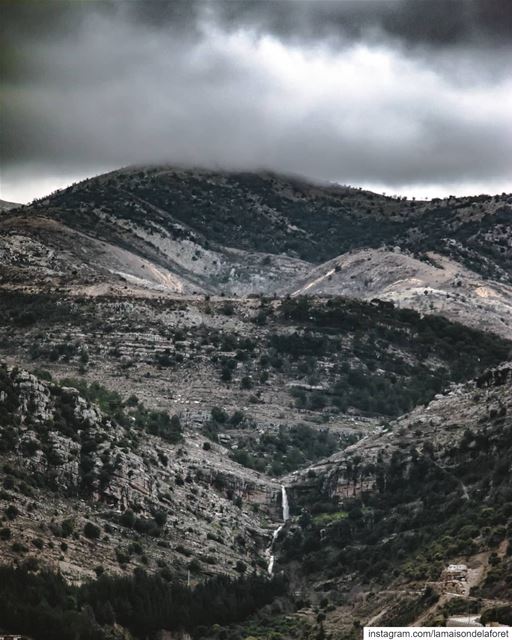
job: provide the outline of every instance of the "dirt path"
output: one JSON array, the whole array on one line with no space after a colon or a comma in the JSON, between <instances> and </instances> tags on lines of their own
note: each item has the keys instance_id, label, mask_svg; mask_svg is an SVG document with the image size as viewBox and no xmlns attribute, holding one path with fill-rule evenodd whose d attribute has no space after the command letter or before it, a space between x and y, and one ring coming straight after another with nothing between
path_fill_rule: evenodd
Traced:
<instances>
[{"instance_id":1,"label":"dirt path","mask_svg":"<svg viewBox=\"0 0 512 640\"><path fill-rule=\"evenodd\" d=\"M386 607L380 611L375 615L368 621L367 622L365 626L372 626L386 614L390 607Z\"/></svg>"}]
</instances>

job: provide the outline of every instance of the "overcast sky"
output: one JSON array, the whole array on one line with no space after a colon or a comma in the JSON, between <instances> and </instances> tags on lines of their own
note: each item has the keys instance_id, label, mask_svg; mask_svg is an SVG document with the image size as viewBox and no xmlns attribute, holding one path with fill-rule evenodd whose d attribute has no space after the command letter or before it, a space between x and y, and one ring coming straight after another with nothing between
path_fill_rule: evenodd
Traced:
<instances>
[{"instance_id":1,"label":"overcast sky","mask_svg":"<svg viewBox=\"0 0 512 640\"><path fill-rule=\"evenodd\" d=\"M512 192L512 3L508 0L221 0L83 0L0 0L2 46L1 199L25 202L81 178L129 164L166 163L235 169L265 168L418 197L457 194Z\"/></svg>"}]
</instances>

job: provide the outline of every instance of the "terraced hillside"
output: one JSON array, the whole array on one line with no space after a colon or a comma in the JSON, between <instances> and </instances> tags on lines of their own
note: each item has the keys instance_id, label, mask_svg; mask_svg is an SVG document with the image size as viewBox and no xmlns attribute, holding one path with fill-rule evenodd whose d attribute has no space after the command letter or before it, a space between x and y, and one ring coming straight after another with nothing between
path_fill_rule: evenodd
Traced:
<instances>
[{"instance_id":1,"label":"terraced hillside","mask_svg":"<svg viewBox=\"0 0 512 640\"><path fill-rule=\"evenodd\" d=\"M265 173L247 174L156 167L125 169L79 183L30 205L2 212L0 225L0 631L25 632L37 640L153 640L171 637L215 640L357 638L362 624L441 624L463 613L485 621L507 623L511 614L511 372L511 199L508 195L416 202ZM463 579L449 566L465 565Z\"/></svg>"},{"instance_id":2,"label":"terraced hillside","mask_svg":"<svg viewBox=\"0 0 512 640\"><path fill-rule=\"evenodd\" d=\"M151 408L179 413L188 425L217 438L217 431L229 431L221 439L234 445L239 437L255 439L260 430L272 433L301 423L340 434L359 432L381 420L386 420L427 401L452 383L470 378L509 357L510 342L433 316L421 317L413 311L396 309L390 303L364 303L337 298L313 300L309 298L231 300L224 298L139 299L127 297L86 298L47 294L3 293L0 320L4 338L0 345L2 354L14 364L49 370L55 378L78 377L98 382L121 393L125 399L134 394ZM214 406L235 418L234 422L214 420L210 431L205 427Z\"/></svg>"}]
</instances>

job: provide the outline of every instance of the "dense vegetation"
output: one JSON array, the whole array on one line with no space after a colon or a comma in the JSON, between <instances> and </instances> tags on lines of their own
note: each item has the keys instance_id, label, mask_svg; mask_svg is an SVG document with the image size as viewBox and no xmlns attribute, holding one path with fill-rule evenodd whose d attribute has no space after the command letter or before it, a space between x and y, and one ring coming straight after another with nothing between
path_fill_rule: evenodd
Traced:
<instances>
[{"instance_id":1,"label":"dense vegetation","mask_svg":"<svg viewBox=\"0 0 512 640\"><path fill-rule=\"evenodd\" d=\"M285 300L278 309L282 321L302 328L292 333L270 336L270 343L274 353L281 358L280 365L288 370L306 373L314 380L318 361L329 358L335 365L329 367L329 387L312 389L296 387L292 391L298 405L312 409L321 409L331 404L343 412L351 407L366 413L396 416L430 400L451 382L459 382L475 376L486 367L493 366L506 359L510 351L510 343L496 336L467 328L438 316L422 316L411 310L393 308L392 304L375 303L371 304L338 298L320 301L304 297Z\"/></svg>"},{"instance_id":2,"label":"dense vegetation","mask_svg":"<svg viewBox=\"0 0 512 640\"><path fill-rule=\"evenodd\" d=\"M156 575L150 575L138 570L133 576L117 577L103 575L95 581L86 583L79 587L70 585L60 576L45 570L34 572L32 567L26 565L19 568L0 566L0 619L6 631L29 634L36 640L107 640L114 637L112 626L117 622L139 639L153 638L160 629L193 631L198 638L213 624L228 624L243 620L284 591L285 583L277 578L271 581L253 576L234 580L226 577L217 577L192 588Z\"/></svg>"},{"instance_id":3,"label":"dense vegetation","mask_svg":"<svg viewBox=\"0 0 512 640\"><path fill-rule=\"evenodd\" d=\"M356 438L345 437L340 439L326 429L315 429L305 425L299 425L291 428L281 427L277 433L264 433L258 438L249 436L238 438L237 447L231 455L232 459L241 464L276 477L306 466L322 458L327 457L347 444L354 442Z\"/></svg>"},{"instance_id":4,"label":"dense vegetation","mask_svg":"<svg viewBox=\"0 0 512 640\"><path fill-rule=\"evenodd\" d=\"M276 477L305 466L330 455L341 448L356 441L358 435L336 435L325 428L313 428L305 424L290 427L282 425L278 428L261 433L256 427L256 423L239 410L230 415L220 407L213 407L210 419L203 427L203 434L216 443L226 437L232 450L230 456L234 460L242 465ZM206 449L211 446L205 443Z\"/></svg>"}]
</instances>

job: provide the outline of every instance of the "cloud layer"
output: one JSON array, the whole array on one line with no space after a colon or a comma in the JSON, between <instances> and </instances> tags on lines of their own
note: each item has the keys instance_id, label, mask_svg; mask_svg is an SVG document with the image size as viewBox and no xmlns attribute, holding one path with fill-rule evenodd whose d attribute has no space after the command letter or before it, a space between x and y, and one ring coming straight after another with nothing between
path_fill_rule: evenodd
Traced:
<instances>
[{"instance_id":1,"label":"cloud layer","mask_svg":"<svg viewBox=\"0 0 512 640\"><path fill-rule=\"evenodd\" d=\"M376 0L337 2L246 1L214 2L103 2L33 4L29 1L2 7L10 19L6 28L2 129L2 183L15 186L17 181L91 173L127 164L160 162L230 168L267 168L355 184L379 184L394 189L413 185L512 184L512 64L511 13L504 2L463 0Z\"/></svg>"}]
</instances>

